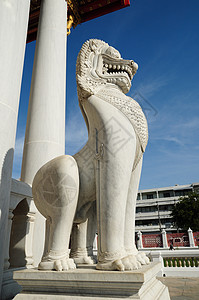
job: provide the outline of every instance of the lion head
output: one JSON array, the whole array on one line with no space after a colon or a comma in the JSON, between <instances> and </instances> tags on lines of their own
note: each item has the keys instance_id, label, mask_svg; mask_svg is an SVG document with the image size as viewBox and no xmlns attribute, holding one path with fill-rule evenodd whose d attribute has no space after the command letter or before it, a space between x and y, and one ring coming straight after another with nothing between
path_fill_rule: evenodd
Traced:
<instances>
[{"instance_id":1,"label":"lion head","mask_svg":"<svg viewBox=\"0 0 199 300\"><path fill-rule=\"evenodd\" d=\"M131 82L139 66L132 60L126 60L122 59L120 53L114 48L110 46L106 43L100 40L94 39L90 40L85 42L82 47L78 55L76 69L77 88L80 101L87 98L91 95L96 93L103 85L111 84L116 85L121 89L123 93L127 94L131 87Z\"/></svg>"}]
</instances>

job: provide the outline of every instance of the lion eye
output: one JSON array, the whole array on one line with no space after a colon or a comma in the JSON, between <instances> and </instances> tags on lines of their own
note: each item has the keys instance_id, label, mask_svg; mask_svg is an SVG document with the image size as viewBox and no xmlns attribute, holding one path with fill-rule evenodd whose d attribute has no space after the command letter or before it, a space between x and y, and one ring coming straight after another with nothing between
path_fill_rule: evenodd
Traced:
<instances>
[{"instance_id":1,"label":"lion eye","mask_svg":"<svg viewBox=\"0 0 199 300\"><path fill-rule=\"evenodd\" d=\"M121 56L119 52L120 51L118 51L112 47L108 47L108 48L105 53L115 58L121 58Z\"/></svg>"}]
</instances>

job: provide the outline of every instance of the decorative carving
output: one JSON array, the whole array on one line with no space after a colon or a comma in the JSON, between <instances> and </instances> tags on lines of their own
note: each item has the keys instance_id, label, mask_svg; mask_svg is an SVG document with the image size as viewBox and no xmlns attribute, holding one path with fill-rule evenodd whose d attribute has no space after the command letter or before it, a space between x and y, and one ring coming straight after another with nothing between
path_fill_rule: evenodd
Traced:
<instances>
[{"instance_id":1,"label":"decorative carving","mask_svg":"<svg viewBox=\"0 0 199 300\"><path fill-rule=\"evenodd\" d=\"M78 3L78 1L76 0L69 0L67 1L68 9L68 13L70 16L71 14L73 18L73 22L72 26L75 28L77 25L81 23L81 18L79 14Z\"/></svg>"},{"instance_id":2,"label":"decorative carving","mask_svg":"<svg viewBox=\"0 0 199 300\"><path fill-rule=\"evenodd\" d=\"M74 19L72 15L69 15L67 21L67 36L70 35L71 31L69 30L71 29L73 25Z\"/></svg>"},{"instance_id":3,"label":"decorative carving","mask_svg":"<svg viewBox=\"0 0 199 300\"><path fill-rule=\"evenodd\" d=\"M41 4L41 0L31 0L30 6L31 10L33 10L39 8Z\"/></svg>"},{"instance_id":4,"label":"decorative carving","mask_svg":"<svg viewBox=\"0 0 199 300\"><path fill-rule=\"evenodd\" d=\"M138 103L131 98L125 95L130 89L132 80L138 67L134 61L122 59L118 51L104 42L96 39L92 39L84 43L78 55L76 68L77 88L80 107L87 125L89 135L87 144L73 158L69 156L61 156L48 163L39 170L35 177L33 184L33 193L36 205L41 213L47 218L46 244L43 258L40 264L41 269L55 269L59 270L75 267L69 260L66 247L69 243L70 234L71 232L71 250L70 257L77 263L91 263L95 261L92 251L92 246L96 231L96 214L97 216L98 246L98 256L97 269L125 271L140 268L142 264L146 264L150 262L144 253L139 253L135 246L134 236L135 220L135 208L142 163L142 156L147 144L148 134L147 121ZM63 180L70 177L65 184L75 182L75 191L78 187L79 195L71 196L69 200L64 193ZM52 207L59 198L59 205Z\"/></svg>"}]
</instances>

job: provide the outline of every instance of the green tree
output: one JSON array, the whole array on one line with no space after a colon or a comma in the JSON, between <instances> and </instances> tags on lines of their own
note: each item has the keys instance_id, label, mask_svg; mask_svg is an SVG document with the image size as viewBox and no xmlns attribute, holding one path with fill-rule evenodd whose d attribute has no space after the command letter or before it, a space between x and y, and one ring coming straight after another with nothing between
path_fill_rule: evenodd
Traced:
<instances>
[{"instance_id":1,"label":"green tree","mask_svg":"<svg viewBox=\"0 0 199 300\"><path fill-rule=\"evenodd\" d=\"M186 196L182 197L179 198L180 201L173 207L171 215L172 215L174 223L175 223L177 227L182 229L184 230L188 230L189 226L193 231L199 231L199 194L195 193L191 193Z\"/></svg>"}]
</instances>

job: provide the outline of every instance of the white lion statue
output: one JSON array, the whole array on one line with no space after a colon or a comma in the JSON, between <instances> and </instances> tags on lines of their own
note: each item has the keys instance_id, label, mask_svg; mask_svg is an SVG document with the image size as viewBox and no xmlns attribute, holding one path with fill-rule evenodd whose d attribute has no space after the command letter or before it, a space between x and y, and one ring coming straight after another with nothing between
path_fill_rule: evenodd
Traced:
<instances>
[{"instance_id":1,"label":"white lion statue","mask_svg":"<svg viewBox=\"0 0 199 300\"><path fill-rule=\"evenodd\" d=\"M134 61L122 59L118 51L101 40L92 39L84 43L78 55L76 73L79 104L88 129L88 140L85 146L74 156L63 155L52 160L43 166L36 174L33 184L33 198L38 209L46 218L46 233L44 253L38 269L50 270L54 269L58 271L72 269L79 263L84 264L92 264L96 261L93 256L93 243L97 229L98 237L98 251L96 268L100 270L131 270L140 268L142 264L148 264L149 260L143 252L139 253L135 246L135 215L136 199L139 183L142 164L142 157L148 141L148 131L147 122L141 108L137 102L125 94L129 92L131 85L131 81L137 70L138 66Z\"/></svg>"}]
</instances>

